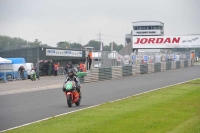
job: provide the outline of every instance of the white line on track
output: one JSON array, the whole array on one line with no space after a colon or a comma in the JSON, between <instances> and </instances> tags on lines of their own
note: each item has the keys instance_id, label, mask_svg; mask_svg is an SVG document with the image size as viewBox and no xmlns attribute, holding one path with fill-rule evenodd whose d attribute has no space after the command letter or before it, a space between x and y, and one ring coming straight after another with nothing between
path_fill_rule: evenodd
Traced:
<instances>
[{"instance_id":1,"label":"white line on track","mask_svg":"<svg viewBox=\"0 0 200 133\"><path fill-rule=\"evenodd\" d=\"M54 85L42 87L32 88L28 89L14 90L8 91L0 92L0 96L3 95L15 94L19 93L30 92L44 90L53 89L57 88L61 88L63 86L60 84L56 84L58 85Z\"/></svg>"},{"instance_id":2,"label":"white line on track","mask_svg":"<svg viewBox=\"0 0 200 133\"><path fill-rule=\"evenodd\" d=\"M0 132L4 132L8 131L22 127L32 124L40 122L53 118L61 116L68 114L74 113L79 111L88 109L96 107L105 104L103 103L101 104L99 104L92 106L80 109L65 113L61 114L51 117L50 117L36 121L25 124L11 128L1 131ZM147 93L155 91L169 87L185 83L191 81L195 80L200 79L200 78L196 78L196 79L189 80L182 82L167 86L159 88L144 92L130 96L123 98L111 101L110 102L110 103L119 101L132 97L141 95Z\"/></svg>"}]
</instances>

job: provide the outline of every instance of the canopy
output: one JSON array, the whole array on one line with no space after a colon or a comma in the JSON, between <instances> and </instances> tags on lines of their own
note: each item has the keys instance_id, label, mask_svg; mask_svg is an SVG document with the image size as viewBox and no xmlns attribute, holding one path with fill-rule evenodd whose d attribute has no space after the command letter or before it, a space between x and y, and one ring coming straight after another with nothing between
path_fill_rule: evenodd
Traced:
<instances>
[{"instance_id":1,"label":"canopy","mask_svg":"<svg viewBox=\"0 0 200 133\"><path fill-rule=\"evenodd\" d=\"M0 57L0 64L9 64L13 62L10 60L5 59Z\"/></svg>"}]
</instances>

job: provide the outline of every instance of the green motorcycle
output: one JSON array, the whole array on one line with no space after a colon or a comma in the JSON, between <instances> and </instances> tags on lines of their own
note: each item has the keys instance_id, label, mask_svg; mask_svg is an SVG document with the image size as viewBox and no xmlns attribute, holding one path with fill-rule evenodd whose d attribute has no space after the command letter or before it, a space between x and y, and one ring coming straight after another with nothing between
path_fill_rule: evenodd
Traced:
<instances>
[{"instance_id":1,"label":"green motorcycle","mask_svg":"<svg viewBox=\"0 0 200 133\"><path fill-rule=\"evenodd\" d=\"M31 77L30 77L32 81L34 80L35 82L36 78L36 74L31 74Z\"/></svg>"},{"instance_id":2,"label":"green motorcycle","mask_svg":"<svg viewBox=\"0 0 200 133\"><path fill-rule=\"evenodd\" d=\"M81 98L79 94L75 88L77 88L75 86L75 82L71 81L68 81L65 85L65 87L66 91L64 92L66 96L67 100L67 103L69 107L72 107L72 103L73 105L75 103L76 106L79 106L81 101Z\"/></svg>"}]
</instances>

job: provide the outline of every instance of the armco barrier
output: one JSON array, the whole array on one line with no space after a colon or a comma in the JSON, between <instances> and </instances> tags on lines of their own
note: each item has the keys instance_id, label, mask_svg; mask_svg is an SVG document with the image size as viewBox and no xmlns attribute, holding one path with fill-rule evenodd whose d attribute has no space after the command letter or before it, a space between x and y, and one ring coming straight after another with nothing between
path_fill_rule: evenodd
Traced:
<instances>
[{"instance_id":1,"label":"armco barrier","mask_svg":"<svg viewBox=\"0 0 200 133\"><path fill-rule=\"evenodd\" d=\"M92 76L91 81L93 82L97 82L99 79L99 69L94 68L93 70L92 68L92 73L91 78Z\"/></svg>"},{"instance_id":2,"label":"armco barrier","mask_svg":"<svg viewBox=\"0 0 200 133\"><path fill-rule=\"evenodd\" d=\"M182 68L180 66L180 61L176 61L176 69Z\"/></svg>"},{"instance_id":3,"label":"armco barrier","mask_svg":"<svg viewBox=\"0 0 200 133\"><path fill-rule=\"evenodd\" d=\"M161 71L166 71L166 62L162 62L161 65Z\"/></svg>"},{"instance_id":4,"label":"armco barrier","mask_svg":"<svg viewBox=\"0 0 200 133\"><path fill-rule=\"evenodd\" d=\"M138 75L137 71L140 71L136 69L140 68L136 65L135 65L133 66L132 67L132 76Z\"/></svg>"},{"instance_id":5,"label":"armco barrier","mask_svg":"<svg viewBox=\"0 0 200 133\"><path fill-rule=\"evenodd\" d=\"M122 76L124 77L128 76L132 76L132 66L123 66L122 69Z\"/></svg>"},{"instance_id":6,"label":"armco barrier","mask_svg":"<svg viewBox=\"0 0 200 133\"><path fill-rule=\"evenodd\" d=\"M154 66L154 72L160 72L161 70L161 63L155 63Z\"/></svg>"},{"instance_id":7,"label":"armco barrier","mask_svg":"<svg viewBox=\"0 0 200 133\"><path fill-rule=\"evenodd\" d=\"M111 68L107 67L109 68L99 68L99 81L108 80L112 79L112 72Z\"/></svg>"},{"instance_id":8,"label":"armco barrier","mask_svg":"<svg viewBox=\"0 0 200 133\"><path fill-rule=\"evenodd\" d=\"M181 60L180 63L180 68L184 68L184 60Z\"/></svg>"},{"instance_id":9,"label":"armco barrier","mask_svg":"<svg viewBox=\"0 0 200 133\"><path fill-rule=\"evenodd\" d=\"M141 74L140 67L140 65L137 65L136 68L136 73L137 75Z\"/></svg>"},{"instance_id":10,"label":"armco barrier","mask_svg":"<svg viewBox=\"0 0 200 133\"><path fill-rule=\"evenodd\" d=\"M176 69L176 62L174 61L172 61L172 69L171 67L172 70Z\"/></svg>"},{"instance_id":11,"label":"armco barrier","mask_svg":"<svg viewBox=\"0 0 200 133\"><path fill-rule=\"evenodd\" d=\"M172 68L172 62L170 61L171 62L166 62L166 70L171 70Z\"/></svg>"},{"instance_id":12,"label":"armco barrier","mask_svg":"<svg viewBox=\"0 0 200 133\"><path fill-rule=\"evenodd\" d=\"M187 67L192 65L192 61L190 60L182 60L180 61L163 62L159 63L151 63L143 65L125 66L117 66L102 68L97 68L93 69L87 73L87 76L83 77L80 78L80 82L83 83L91 82L102 81L107 80L116 79L128 76L132 76L142 74L157 72L168 70L172 70L184 67Z\"/></svg>"},{"instance_id":13,"label":"armco barrier","mask_svg":"<svg viewBox=\"0 0 200 133\"><path fill-rule=\"evenodd\" d=\"M148 64L144 64L146 65L140 65L140 74L147 74L148 72Z\"/></svg>"},{"instance_id":14,"label":"armco barrier","mask_svg":"<svg viewBox=\"0 0 200 133\"><path fill-rule=\"evenodd\" d=\"M113 67L112 68L112 79L117 79L122 77L122 67L120 66L115 66Z\"/></svg>"},{"instance_id":15,"label":"armco barrier","mask_svg":"<svg viewBox=\"0 0 200 133\"><path fill-rule=\"evenodd\" d=\"M154 63L149 63L148 66L148 73L154 73Z\"/></svg>"},{"instance_id":16,"label":"armco barrier","mask_svg":"<svg viewBox=\"0 0 200 133\"><path fill-rule=\"evenodd\" d=\"M184 60L184 67L188 67L188 61L186 60Z\"/></svg>"}]
</instances>

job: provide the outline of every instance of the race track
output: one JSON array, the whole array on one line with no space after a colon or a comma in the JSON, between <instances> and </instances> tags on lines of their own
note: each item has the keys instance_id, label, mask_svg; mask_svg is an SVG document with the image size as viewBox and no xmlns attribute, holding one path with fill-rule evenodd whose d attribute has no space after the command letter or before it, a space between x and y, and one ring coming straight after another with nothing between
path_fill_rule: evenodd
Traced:
<instances>
[{"instance_id":1,"label":"race track","mask_svg":"<svg viewBox=\"0 0 200 133\"><path fill-rule=\"evenodd\" d=\"M90 83L82 85L82 90L83 98L80 107L73 106L72 108L68 108L65 96L60 88L58 88L47 90L30 92L14 94L0 96L0 131L10 128L49 117L79 109L110 101L122 98L136 94L152 90L158 88L178 83L196 78L200 78L200 66L192 66L194 67L182 68L184 69L171 70L163 72L149 74L139 75L141 76L130 77L114 80L102 82Z\"/></svg>"}]
</instances>

